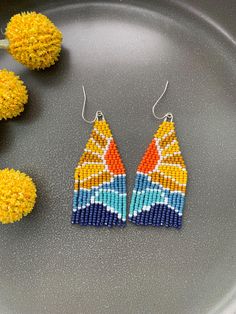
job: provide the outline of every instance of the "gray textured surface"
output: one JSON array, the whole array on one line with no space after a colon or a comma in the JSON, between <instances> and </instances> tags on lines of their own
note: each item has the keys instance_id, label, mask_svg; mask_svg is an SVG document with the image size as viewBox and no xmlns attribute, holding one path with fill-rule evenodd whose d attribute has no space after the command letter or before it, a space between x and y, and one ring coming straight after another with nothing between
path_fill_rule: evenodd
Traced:
<instances>
[{"instance_id":1,"label":"gray textured surface","mask_svg":"<svg viewBox=\"0 0 236 314\"><path fill-rule=\"evenodd\" d=\"M96 3L69 1L65 7L65 1L25 1L1 1L0 8L2 30L11 15L22 10L34 9L44 12L57 24L64 34L63 50L59 64L44 72L33 72L16 63L4 51L0 52L1 68L6 67L18 73L29 87L30 101L21 117L7 122L0 122L0 145L1 167L13 167L26 172L32 176L38 187L38 201L33 213L17 224L0 227L0 314L40 314L141 313L180 314L233 313L235 309L233 302L235 291L235 248L236 126L236 49L234 40L236 33L236 4L235 0L207 1L124 1ZM171 82L167 95L159 107L159 113L170 111L174 114L179 140L189 173L188 189L184 217L184 225L181 231L137 227L130 224L124 229L99 229L71 226L70 222L74 168L90 133L91 127L81 120L82 89L80 84L85 84L89 100L88 115L92 115L98 108L103 111L111 127L127 169L129 200L136 168L145 149L158 125L151 113L151 106L162 90L167 79Z\"/></svg>"}]
</instances>

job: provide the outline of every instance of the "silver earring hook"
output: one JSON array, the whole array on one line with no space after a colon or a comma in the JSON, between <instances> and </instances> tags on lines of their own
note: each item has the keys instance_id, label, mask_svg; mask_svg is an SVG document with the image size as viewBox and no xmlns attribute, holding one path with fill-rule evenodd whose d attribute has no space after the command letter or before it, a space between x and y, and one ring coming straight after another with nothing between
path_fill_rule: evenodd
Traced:
<instances>
[{"instance_id":1,"label":"silver earring hook","mask_svg":"<svg viewBox=\"0 0 236 314\"><path fill-rule=\"evenodd\" d=\"M85 111L86 101L87 103L87 98L84 85L82 85L83 92L84 98L82 110L82 117L84 121L91 124L95 122L96 120L100 120L104 119L104 116L102 112L100 111L96 111L95 118L92 120L87 120L84 115Z\"/></svg>"},{"instance_id":2,"label":"silver earring hook","mask_svg":"<svg viewBox=\"0 0 236 314\"><path fill-rule=\"evenodd\" d=\"M173 114L169 112L162 116L163 117L158 117L155 112L155 109L157 105L163 97L165 94L167 90L169 82L167 81L164 89L162 93L158 99L157 99L152 108L152 112L154 117L159 120L165 119L166 122L169 119L172 123L173 118Z\"/></svg>"}]
</instances>

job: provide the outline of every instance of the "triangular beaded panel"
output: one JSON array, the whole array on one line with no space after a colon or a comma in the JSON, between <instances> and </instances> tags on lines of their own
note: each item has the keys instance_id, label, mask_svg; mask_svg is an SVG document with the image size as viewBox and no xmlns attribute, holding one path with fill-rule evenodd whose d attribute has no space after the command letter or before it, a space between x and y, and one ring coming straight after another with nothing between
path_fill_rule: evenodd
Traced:
<instances>
[{"instance_id":1,"label":"triangular beaded panel","mask_svg":"<svg viewBox=\"0 0 236 314\"><path fill-rule=\"evenodd\" d=\"M138 168L130 207L129 220L138 225L145 225L162 226L180 228L182 225L182 217L187 180L187 172L177 139L175 131L174 122L164 121L158 129L152 141L148 147Z\"/></svg>"},{"instance_id":2,"label":"triangular beaded panel","mask_svg":"<svg viewBox=\"0 0 236 314\"><path fill-rule=\"evenodd\" d=\"M95 121L93 129L90 138L75 170L74 196L73 201L72 223L85 226L89 225L96 226L121 226L125 224L126 220L126 178L125 169L120 157L118 150L113 138L111 131L107 123L104 119Z\"/></svg>"}]
</instances>

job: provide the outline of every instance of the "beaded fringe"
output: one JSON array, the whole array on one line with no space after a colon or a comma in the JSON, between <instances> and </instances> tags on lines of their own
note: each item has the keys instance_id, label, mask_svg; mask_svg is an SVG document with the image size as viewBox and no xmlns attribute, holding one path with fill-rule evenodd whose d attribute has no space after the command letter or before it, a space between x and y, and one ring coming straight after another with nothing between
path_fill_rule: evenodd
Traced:
<instances>
[{"instance_id":1,"label":"beaded fringe","mask_svg":"<svg viewBox=\"0 0 236 314\"><path fill-rule=\"evenodd\" d=\"M107 123L104 119L95 121L93 129L90 138L75 170L75 175L74 192L72 218L71 219L72 224L79 224L85 226L123 226L126 222L126 177L125 170L111 132Z\"/></svg>"},{"instance_id":2,"label":"beaded fringe","mask_svg":"<svg viewBox=\"0 0 236 314\"><path fill-rule=\"evenodd\" d=\"M187 172L183 158L181 154L175 131L174 122L164 121L160 126L148 148L138 168L130 207L129 220L138 225L145 225L162 226L178 228L182 227L182 218L187 180Z\"/></svg>"}]
</instances>

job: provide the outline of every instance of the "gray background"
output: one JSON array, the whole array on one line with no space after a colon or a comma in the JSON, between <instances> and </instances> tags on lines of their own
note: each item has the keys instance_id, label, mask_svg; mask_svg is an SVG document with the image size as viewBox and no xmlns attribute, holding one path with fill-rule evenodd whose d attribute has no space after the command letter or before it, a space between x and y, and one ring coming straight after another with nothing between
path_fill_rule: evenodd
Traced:
<instances>
[{"instance_id":1,"label":"gray background","mask_svg":"<svg viewBox=\"0 0 236 314\"><path fill-rule=\"evenodd\" d=\"M236 25L236 2L232 0L186 1L109 1L105 2L47 1L0 1L1 25L3 31L10 16L21 11L35 9L48 15L62 31L64 36L63 49L60 60L55 66L45 71L33 72L16 63L4 50L0 52L1 69L6 67L20 75L28 87L30 99L25 111L19 118L0 122L0 145L1 167L12 167L25 172L32 176L38 187L37 204L31 215L14 225L0 225L0 314L82 313L148 313L175 314L235 313L235 246L236 128L236 49L235 45ZM152 117L151 106L162 91L167 78L170 82L168 91L157 110L159 114L169 111L173 113L179 139L189 174L183 229L181 231L138 227L130 224L124 229L99 229L70 226L74 168L89 136L91 126L81 120L82 93L81 84L85 85L88 96L87 116L92 117L96 109L101 109L109 122L127 170L129 201L135 176L136 168L159 123Z\"/></svg>"}]
</instances>

